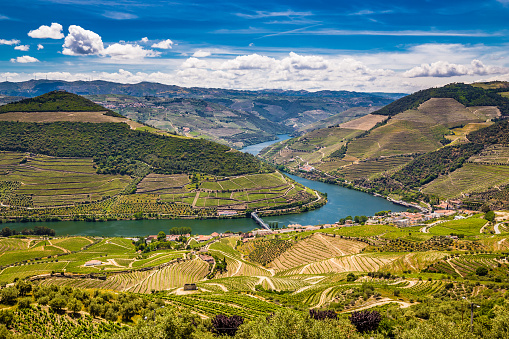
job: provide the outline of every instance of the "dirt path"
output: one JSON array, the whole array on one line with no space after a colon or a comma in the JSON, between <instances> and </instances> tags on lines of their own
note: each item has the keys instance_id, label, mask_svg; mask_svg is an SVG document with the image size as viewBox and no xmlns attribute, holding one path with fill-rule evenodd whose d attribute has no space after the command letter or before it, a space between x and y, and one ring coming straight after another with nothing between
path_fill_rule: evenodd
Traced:
<instances>
[{"instance_id":1,"label":"dirt path","mask_svg":"<svg viewBox=\"0 0 509 339\"><path fill-rule=\"evenodd\" d=\"M460 277L464 277L463 276L461 273L451 262L452 259L448 259L446 260L447 262L455 271Z\"/></svg>"},{"instance_id":2,"label":"dirt path","mask_svg":"<svg viewBox=\"0 0 509 339\"><path fill-rule=\"evenodd\" d=\"M194 209L195 207L200 195L200 192L197 192L193 201L192 206Z\"/></svg>"},{"instance_id":3,"label":"dirt path","mask_svg":"<svg viewBox=\"0 0 509 339\"><path fill-rule=\"evenodd\" d=\"M501 232L499 228L499 226L502 224L498 223L494 226L495 235L496 234L501 234Z\"/></svg>"},{"instance_id":4,"label":"dirt path","mask_svg":"<svg viewBox=\"0 0 509 339\"><path fill-rule=\"evenodd\" d=\"M503 242L506 241L506 238L502 239L501 240L497 242L498 248L499 249L501 249L502 245Z\"/></svg>"},{"instance_id":5,"label":"dirt path","mask_svg":"<svg viewBox=\"0 0 509 339\"><path fill-rule=\"evenodd\" d=\"M397 303L399 304L401 308L406 308L411 306L412 304L406 302L395 300L388 298L384 298L380 300L371 304L358 308L346 311L343 313L349 313L351 312L365 310L373 307L378 306L384 305L390 303Z\"/></svg>"},{"instance_id":6,"label":"dirt path","mask_svg":"<svg viewBox=\"0 0 509 339\"><path fill-rule=\"evenodd\" d=\"M320 297L319 303L313 307L311 308L318 308L322 306L326 301L327 295L329 292L334 287L330 287L323 291Z\"/></svg>"},{"instance_id":7,"label":"dirt path","mask_svg":"<svg viewBox=\"0 0 509 339\"><path fill-rule=\"evenodd\" d=\"M444 222L448 220L440 220L435 222L434 222L421 228L420 231L420 232L425 233L429 233L429 229L434 226Z\"/></svg>"},{"instance_id":8,"label":"dirt path","mask_svg":"<svg viewBox=\"0 0 509 339\"><path fill-rule=\"evenodd\" d=\"M116 259L107 259L107 262L115 266L125 268L125 266L122 266L118 264L115 260Z\"/></svg>"},{"instance_id":9,"label":"dirt path","mask_svg":"<svg viewBox=\"0 0 509 339\"><path fill-rule=\"evenodd\" d=\"M411 254L407 254L406 256L405 254L403 261L404 259L404 262L410 266L413 270L418 271L416 267L414 266L413 265L410 261L408 257Z\"/></svg>"},{"instance_id":10,"label":"dirt path","mask_svg":"<svg viewBox=\"0 0 509 339\"><path fill-rule=\"evenodd\" d=\"M482 234L487 226L488 226L489 222L488 221L481 227L480 232Z\"/></svg>"},{"instance_id":11,"label":"dirt path","mask_svg":"<svg viewBox=\"0 0 509 339\"><path fill-rule=\"evenodd\" d=\"M69 250L59 246L52 244L51 240L48 239L47 242L48 240L49 245L59 249L63 251L65 253L70 253L70 251Z\"/></svg>"},{"instance_id":12,"label":"dirt path","mask_svg":"<svg viewBox=\"0 0 509 339\"><path fill-rule=\"evenodd\" d=\"M276 289L273 283L268 277L264 276L256 276L260 279L257 284L257 285L261 285L262 284L265 279L272 290L276 290Z\"/></svg>"},{"instance_id":13,"label":"dirt path","mask_svg":"<svg viewBox=\"0 0 509 339\"><path fill-rule=\"evenodd\" d=\"M311 264L306 264L301 270L298 274L304 274L303 272L312 264L310 263Z\"/></svg>"},{"instance_id":14,"label":"dirt path","mask_svg":"<svg viewBox=\"0 0 509 339\"><path fill-rule=\"evenodd\" d=\"M215 283L206 283L209 285L215 285L221 288L224 292L228 292L228 289L223 284Z\"/></svg>"}]
</instances>

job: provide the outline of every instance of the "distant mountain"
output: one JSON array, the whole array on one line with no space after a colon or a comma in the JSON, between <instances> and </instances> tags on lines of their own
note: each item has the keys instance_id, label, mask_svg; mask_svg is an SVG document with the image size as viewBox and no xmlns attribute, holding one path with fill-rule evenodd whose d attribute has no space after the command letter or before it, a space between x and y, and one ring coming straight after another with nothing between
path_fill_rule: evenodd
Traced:
<instances>
[{"instance_id":1,"label":"distant mountain","mask_svg":"<svg viewBox=\"0 0 509 339\"><path fill-rule=\"evenodd\" d=\"M51 80L33 80L19 83L6 82L0 83L0 95L30 97L56 90L63 90L85 96L133 119L171 132L176 131L181 134L210 139L238 148L251 144L275 139L275 134L296 133L310 125L333 116L337 116L351 108L358 107L380 107L390 103L395 99L399 98L404 94L380 93L367 93L343 91L320 91L316 92L276 90L264 90L252 91L206 88L189 88L145 82L134 84L124 84L102 81L79 81L71 82ZM352 118L349 114L334 121L345 121ZM178 102L173 99L188 99Z\"/></svg>"},{"instance_id":2,"label":"distant mountain","mask_svg":"<svg viewBox=\"0 0 509 339\"><path fill-rule=\"evenodd\" d=\"M499 82L469 85L465 84L451 84L443 87L426 89L404 97L366 116L341 124L311 131L298 137L274 145L264 150L261 157L292 172L303 168L308 171L310 167L317 169L311 175L334 182L353 184L364 189L405 200L461 199L469 206L478 207L490 200L493 206L509 206L509 149L505 135L509 135L509 123L505 120L509 115L509 93L507 83ZM492 187L498 187L501 191L486 194Z\"/></svg>"}]
</instances>

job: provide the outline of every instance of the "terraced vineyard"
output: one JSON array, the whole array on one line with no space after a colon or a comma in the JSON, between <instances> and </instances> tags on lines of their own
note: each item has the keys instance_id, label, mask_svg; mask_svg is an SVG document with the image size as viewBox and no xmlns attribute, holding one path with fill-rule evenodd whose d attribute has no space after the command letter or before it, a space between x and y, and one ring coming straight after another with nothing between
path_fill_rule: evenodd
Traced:
<instances>
[{"instance_id":1,"label":"terraced vineyard","mask_svg":"<svg viewBox=\"0 0 509 339\"><path fill-rule=\"evenodd\" d=\"M282 271L327 258L346 255L359 252L366 244L354 241L345 240L338 237L331 237L318 234L299 242L290 249L285 252L275 260L270 263L269 267L277 270Z\"/></svg>"},{"instance_id":2,"label":"terraced vineyard","mask_svg":"<svg viewBox=\"0 0 509 339\"><path fill-rule=\"evenodd\" d=\"M475 192L483 192L493 187L499 187L509 184L509 166L478 164L476 160L472 163L466 163L459 169L445 176L440 176L425 187L423 191L428 194L433 194L445 199L460 197L464 194Z\"/></svg>"},{"instance_id":3,"label":"terraced vineyard","mask_svg":"<svg viewBox=\"0 0 509 339\"><path fill-rule=\"evenodd\" d=\"M345 166L333 172L333 174L343 177L349 180L352 180L360 178L368 178L373 175L383 173L388 171L392 172L396 170L409 162L414 159L412 157L402 156L395 157L379 158L377 159L364 161L347 166Z\"/></svg>"}]
</instances>

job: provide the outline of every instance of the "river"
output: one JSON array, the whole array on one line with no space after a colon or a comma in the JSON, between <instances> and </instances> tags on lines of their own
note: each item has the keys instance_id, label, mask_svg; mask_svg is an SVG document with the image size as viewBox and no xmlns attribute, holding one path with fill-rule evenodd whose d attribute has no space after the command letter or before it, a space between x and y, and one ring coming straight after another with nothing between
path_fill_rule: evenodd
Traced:
<instances>
[{"instance_id":1,"label":"river","mask_svg":"<svg viewBox=\"0 0 509 339\"><path fill-rule=\"evenodd\" d=\"M23 228L32 228L36 226L45 226L55 229L57 235L125 236L142 236L150 234L156 234L161 230L167 232L170 228L180 226L190 226L194 234L210 234L214 232L237 231L250 231L258 226L252 219L241 218L239 219L220 219L186 220L181 219L169 220L165 219L155 220L127 220L96 222L73 221L25 223L19 224L8 224L9 227L19 230ZM278 222L280 226L286 226L290 224L313 225L318 224L333 223L346 216L364 215L369 216L381 210L404 211L406 207L394 204L385 199L335 185L305 179L291 175L287 175L301 184L328 195L328 203L319 209L303 213L263 218L267 222ZM277 140L262 143L245 147L242 151L256 155L264 148L275 142L288 139L289 135L280 135Z\"/></svg>"}]
</instances>

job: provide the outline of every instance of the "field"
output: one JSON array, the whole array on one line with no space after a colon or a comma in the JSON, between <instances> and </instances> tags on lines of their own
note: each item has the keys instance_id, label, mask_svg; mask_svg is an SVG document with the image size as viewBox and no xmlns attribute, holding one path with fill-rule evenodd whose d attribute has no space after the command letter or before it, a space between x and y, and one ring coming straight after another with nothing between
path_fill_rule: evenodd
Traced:
<instances>
[{"instance_id":1,"label":"field","mask_svg":"<svg viewBox=\"0 0 509 339\"><path fill-rule=\"evenodd\" d=\"M473 122L482 122L487 119L481 119L464 106L454 99L448 98L432 98L420 105L417 110L410 110L396 115L395 118L397 119L432 125L437 125L439 124L451 128L467 124Z\"/></svg>"},{"instance_id":2,"label":"field","mask_svg":"<svg viewBox=\"0 0 509 339\"><path fill-rule=\"evenodd\" d=\"M501 165L509 165L509 147L504 145L493 145L488 147L484 150L477 154L471 157L468 161L474 163L488 164Z\"/></svg>"},{"instance_id":3,"label":"field","mask_svg":"<svg viewBox=\"0 0 509 339\"><path fill-rule=\"evenodd\" d=\"M350 181L359 178L368 178L374 175L380 174L386 172L391 172L395 171L414 159L408 156L398 156L396 157L378 158L373 160L369 160L363 161L339 168L339 169L333 172L334 175L340 176L345 178Z\"/></svg>"},{"instance_id":4,"label":"field","mask_svg":"<svg viewBox=\"0 0 509 339\"><path fill-rule=\"evenodd\" d=\"M34 207L38 209L7 209L2 211L5 217L38 217L52 215L74 218L78 216L91 215L95 218L107 217L124 218L135 213L153 213L161 215L181 216L185 215L208 216L217 215L217 210L273 209L282 208L299 202L308 203L316 199L316 195L311 191L293 182L278 172L227 177L198 176L193 184L187 174L173 175L149 174L144 173L134 179L126 175L97 174L93 160L89 158L63 158L8 152L1 152L0 157L0 202L7 206L27 208ZM131 189L135 189L137 194L125 194L132 193Z\"/></svg>"},{"instance_id":5,"label":"field","mask_svg":"<svg viewBox=\"0 0 509 339\"><path fill-rule=\"evenodd\" d=\"M461 234L468 237L469 236L474 237L480 235L480 230L487 222L486 220L472 217L472 218L448 221L432 227L429 229L429 233L435 235L440 235Z\"/></svg>"},{"instance_id":6,"label":"field","mask_svg":"<svg viewBox=\"0 0 509 339\"><path fill-rule=\"evenodd\" d=\"M368 115L359 118L354 120L349 121L340 125L341 128L360 130L366 131L371 129L372 128L378 123L385 121L387 119L385 116L368 114Z\"/></svg>"},{"instance_id":7,"label":"field","mask_svg":"<svg viewBox=\"0 0 509 339\"><path fill-rule=\"evenodd\" d=\"M445 199L459 197L467 193L478 192L482 192L494 187L503 186L509 184L509 167L505 166L489 165L474 163L465 163L464 166L445 176L440 176L429 184L423 189L424 193L437 195Z\"/></svg>"},{"instance_id":8,"label":"field","mask_svg":"<svg viewBox=\"0 0 509 339\"><path fill-rule=\"evenodd\" d=\"M1 153L0 170L7 172L2 177L1 185L5 185L10 182L17 183L11 190L0 193L1 201L7 205L30 207L49 207L71 205L76 203L95 202L114 196L122 192L131 181L131 177L118 175L100 175L95 173L92 159L83 158L79 159L59 158L43 156L35 156L18 153Z\"/></svg>"}]
</instances>

